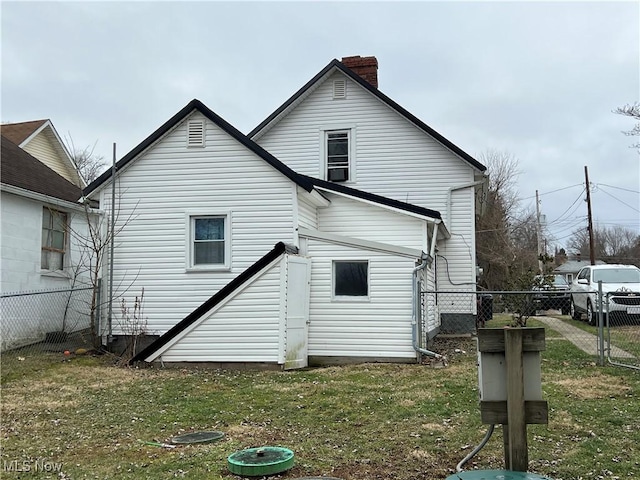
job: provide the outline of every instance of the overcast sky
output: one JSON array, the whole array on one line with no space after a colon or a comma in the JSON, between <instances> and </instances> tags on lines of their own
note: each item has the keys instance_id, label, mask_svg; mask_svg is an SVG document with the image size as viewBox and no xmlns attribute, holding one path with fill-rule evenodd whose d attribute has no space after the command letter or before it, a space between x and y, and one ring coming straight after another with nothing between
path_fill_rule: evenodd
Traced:
<instances>
[{"instance_id":1,"label":"overcast sky","mask_svg":"<svg viewBox=\"0 0 640 480\"><path fill-rule=\"evenodd\" d=\"M61 136L71 135L77 147L97 143L96 152L110 161L113 142L120 158L195 97L246 134L334 58L352 55L375 55L379 62L379 89L475 158L491 149L505 151L519 159L518 185L524 207L535 208L535 190L541 193L541 209L559 246L565 245L572 231L587 224L584 197L584 167L588 165L595 222L608 226L620 225L640 232L640 156L630 145L639 139L623 135L635 125L631 119L611 113L614 108L640 100L640 2L447 2L281 2L122 2L1 2L2 93L1 121L14 122L50 118Z\"/></svg>"}]
</instances>

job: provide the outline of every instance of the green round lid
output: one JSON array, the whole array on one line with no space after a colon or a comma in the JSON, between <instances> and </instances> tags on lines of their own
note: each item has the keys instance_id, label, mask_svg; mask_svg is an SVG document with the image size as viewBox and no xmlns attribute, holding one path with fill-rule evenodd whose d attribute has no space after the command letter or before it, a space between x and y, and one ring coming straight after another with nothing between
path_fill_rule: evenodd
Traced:
<instances>
[{"instance_id":1,"label":"green round lid","mask_svg":"<svg viewBox=\"0 0 640 480\"><path fill-rule=\"evenodd\" d=\"M267 447L253 448L244 450L231 454L228 458L228 467L231 472L243 476L259 476L270 475L283 472L293 467L294 461L294 452L286 448L280 447Z\"/></svg>"},{"instance_id":2,"label":"green round lid","mask_svg":"<svg viewBox=\"0 0 640 480\"><path fill-rule=\"evenodd\" d=\"M552 480L547 477L531 473L502 470L475 470L473 471L466 471L457 473L446 478L446 480Z\"/></svg>"},{"instance_id":3,"label":"green round lid","mask_svg":"<svg viewBox=\"0 0 640 480\"><path fill-rule=\"evenodd\" d=\"M171 442L175 444L185 444L204 443L208 443L222 439L224 437L224 433L216 431L202 431L200 432L194 432L178 436L171 438Z\"/></svg>"}]
</instances>

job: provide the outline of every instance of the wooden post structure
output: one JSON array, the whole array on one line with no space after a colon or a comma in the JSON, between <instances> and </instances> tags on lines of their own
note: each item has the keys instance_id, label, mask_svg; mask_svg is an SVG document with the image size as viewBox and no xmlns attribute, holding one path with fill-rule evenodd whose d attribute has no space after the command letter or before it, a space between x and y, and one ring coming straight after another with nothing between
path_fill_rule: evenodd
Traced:
<instances>
[{"instance_id":1,"label":"wooden post structure","mask_svg":"<svg viewBox=\"0 0 640 480\"><path fill-rule=\"evenodd\" d=\"M503 329L478 329L479 373L481 400L481 417L484 424L503 424L505 468L512 471L526 472L528 468L527 424L548 424L548 404L542 398L540 366L540 351L545 349L544 328L507 328Z\"/></svg>"}]
</instances>

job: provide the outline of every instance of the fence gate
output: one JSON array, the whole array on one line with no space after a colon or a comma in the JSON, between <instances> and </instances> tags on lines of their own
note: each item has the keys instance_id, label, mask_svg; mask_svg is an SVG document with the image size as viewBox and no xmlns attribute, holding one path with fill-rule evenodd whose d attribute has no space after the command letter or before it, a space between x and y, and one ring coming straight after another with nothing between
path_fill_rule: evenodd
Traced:
<instances>
[{"instance_id":1,"label":"fence gate","mask_svg":"<svg viewBox=\"0 0 640 480\"><path fill-rule=\"evenodd\" d=\"M523 326L543 326L551 329L602 365L607 361L614 365L640 369L640 297L626 291L597 296L593 293L546 291L539 290L525 291L422 291L423 305L439 321L441 334L475 334L480 327Z\"/></svg>"},{"instance_id":2,"label":"fence gate","mask_svg":"<svg viewBox=\"0 0 640 480\"><path fill-rule=\"evenodd\" d=\"M613 292L607 294L599 308L603 313L602 324L603 343L608 362L613 365L640 370L640 296L629 292Z\"/></svg>"}]
</instances>

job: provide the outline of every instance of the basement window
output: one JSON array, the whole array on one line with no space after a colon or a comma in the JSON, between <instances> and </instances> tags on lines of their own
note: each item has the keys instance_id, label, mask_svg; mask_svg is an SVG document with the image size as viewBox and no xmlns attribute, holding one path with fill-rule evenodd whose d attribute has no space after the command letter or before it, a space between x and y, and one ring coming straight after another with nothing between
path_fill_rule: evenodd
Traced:
<instances>
[{"instance_id":1,"label":"basement window","mask_svg":"<svg viewBox=\"0 0 640 480\"><path fill-rule=\"evenodd\" d=\"M197 121L188 121L187 146L190 147L205 147L205 123L202 119Z\"/></svg>"},{"instance_id":2,"label":"basement window","mask_svg":"<svg viewBox=\"0 0 640 480\"><path fill-rule=\"evenodd\" d=\"M334 300L369 300L369 262L366 260L337 260L333 262L333 296Z\"/></svg>"}]
</instances>

